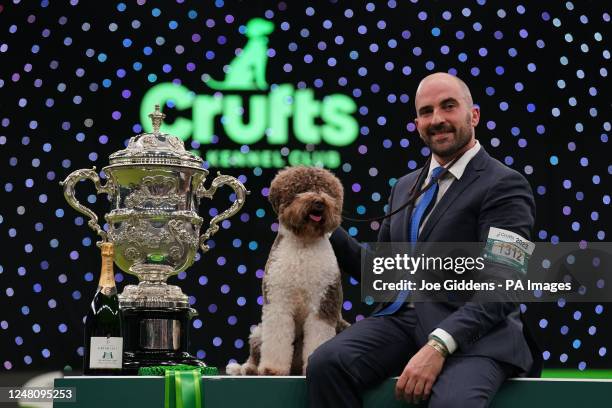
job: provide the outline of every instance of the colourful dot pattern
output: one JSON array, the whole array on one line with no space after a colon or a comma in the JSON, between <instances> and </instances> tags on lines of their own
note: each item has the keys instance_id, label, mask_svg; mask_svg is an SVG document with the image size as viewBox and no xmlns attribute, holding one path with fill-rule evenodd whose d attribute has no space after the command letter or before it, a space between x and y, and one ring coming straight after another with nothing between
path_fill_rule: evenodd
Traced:
<instances>
[{"instance_id":1,"label":"colourful dot pattern","mask_svg":"<svg viewBox=\"0 0 612 408\"><path fill-rule=\"evenodd\" d=\"M611 127L606 87L610 56L605 36L609 32L610 15L602 2L497 2L482 0L466 2L386 1L364 3L287 1L238 5L223 0L159 2L141 0L120 2L48 1L30 2L15 0L0 3L0 92L3 108L0 114L0 231L3 247L0 262L0 345L5 352L1 360L4 370L80 368L83 317L96 287L99 264L98 250L86 220L65 203L58 182L75 169L106 166L109 154L124 147L128 138L142 130L138 113L140 98L150 86L163 82L183 83L197 94L210 93L202 77L223 78L223 68L245 44L245 24L254 16L271 20L276 28L269 41L267 82L313 88L318 99L335 92L351 96L358 104L359 139L341 150L342 164L336 171L346 188L345 209L349 214L366 218L383 214L389 190L400 176L421 166L430 152L420 141L414 125L413 93L420 78L437 70L459 75L470 85L475 102L482 108L482 120L476 135L491 155L523 174L533 187L538 209L535 241L605 241L609 222L611 165L606 150ZM170 282L179 283L200 315L191 322L192 352L212 365L223 366L229 361L246 359L249 328L260 320L263 267L279 224L266 198L274 169L228 169L253 191L241 213L223 223L206 256L198 256L193 267ZM610 366L606 342L610 337L610 320L605 305L559 303L521 306L544 349L542 354L548 365L583 369ZM345 277L344 315L351 323L362 319L372 308L361 303L358 282ZM108 210L108 201L83 182L78 189L79 197L100 215ZM374 241L380 223L345 223L350 234L363 241ZM220 193L201 213L207 220L229 205L230 194ZM249 152L249 146L236 146L221 135L215 135L211 147L188 141L191 148L229 148ZM136 279L117 270L116 279L120 287ZM306 148L293 139L280 152ZM168 121L178 114L168 105Z\"/></svg>"}]
</instances>

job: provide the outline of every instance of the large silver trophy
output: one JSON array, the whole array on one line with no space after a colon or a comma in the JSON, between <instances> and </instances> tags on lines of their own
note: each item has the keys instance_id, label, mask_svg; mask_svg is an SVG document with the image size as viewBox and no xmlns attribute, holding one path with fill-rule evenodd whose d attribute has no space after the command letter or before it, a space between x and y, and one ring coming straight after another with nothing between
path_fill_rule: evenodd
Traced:
<instances>
[{"instance_id":1,"label":"large silver trophy","mask_svg":"<svg viewBox=\"0 0 612 408\"><path fill-rule=\"evenodd\" d=\"M219 174L208 189L203 186L208 174L201 158L185 150L183 142L177 137L159 132L165 115L156 107L151 117L153 131L132 137L126 148L110 155L110 164L102 169L108 180L104 186L95 168L75 170L62 182L65 198L73 208L89 217L88 225L105 241L111 241L115 247L115 263L122 270L139 278L139 285L127 285L119 296L124 326L124 367L128 373L137 370L138 366L182 363L203 365L188 353L190 319L198 313L190 307L188 298L178 286L166 284L166 280L191 266L199 247L203 253L208 251L207 240L219 230L219 223L237 213L243 205L247 191L241 182L234 177ZM98 193L106 193L111 201L111 211L104 216L108 229L101 228L95 213L80 203L75 196L75 185L86 178L93 182ZM213 217L206 231L199 235L203 219L197 214L201 198L212 198L218 188L225 185L235 190L235 199L230 208Z\"/></svg>"}]
</instances>

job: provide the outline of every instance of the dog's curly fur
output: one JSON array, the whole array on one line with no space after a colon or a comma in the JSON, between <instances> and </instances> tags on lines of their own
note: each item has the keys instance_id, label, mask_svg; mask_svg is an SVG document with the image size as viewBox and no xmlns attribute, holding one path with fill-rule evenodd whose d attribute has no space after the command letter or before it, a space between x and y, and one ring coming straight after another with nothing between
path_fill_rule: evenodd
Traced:
<instances>
[{"instance_id":1,"label":"dog's curly fur","mask_svg":"<svg viewBox=\"0 0 612 408\"><path fill-rule=\"evenodd\" d=\"M343 200L343 189L339 180L330 171L319 168L298 166L287 168L278 173L271 183L269 199L279 218L279 230L266 264L262 287L264 302L262 313L262 321L252 332L249 339L250 355L247 361L242 365L234 363L227 365L226 372L231 375L275 375L304 374L309 356L320 345L348 326L341 316L342 292L339 267L329 240L329 234L340 225Z\"/></svg>"}]
</instances>

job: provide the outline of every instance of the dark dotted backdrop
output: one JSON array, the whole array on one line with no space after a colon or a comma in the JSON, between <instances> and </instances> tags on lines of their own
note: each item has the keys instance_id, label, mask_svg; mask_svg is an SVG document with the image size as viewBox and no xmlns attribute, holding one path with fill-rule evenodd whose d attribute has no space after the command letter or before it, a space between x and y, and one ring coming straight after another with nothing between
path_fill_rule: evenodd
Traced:
<instances>
[{"instance_id":1,"label":"dark dotted backdrop","mask_svg":"<svg viewBox=\"0 0 612 408\"><path fill-rule=\"evenodd\" d=\"M382 214L389 190L398 177L421 166L429 152L419 140L413 122L413 94L420 78L434 71L447 71L466 80L483 115L476 136L489 153L524 175L533 188L537 204L536 241L605 241L610 233L610 102L608 85L610 16L606 1L545 2L441 1L314 2L210 1L129 1L124 2L0 0L0 362L4 370L81 368L83 317L96 288L100 255L86 220L66 204L58 182L75 169L106 166L109 154L124 147L128 138L142 131L139 115L140 102L147 89L161 82L181 83L197 94L213 94L203 81L206 75L223 79L223 69L245 43L245 24L254 17L269 19L276 28L270 36L266 77L269 84L292 84L297 88L312 88L318 100L336 92L352 97L358 107L354 115L359 125L359 136L353 144L338 148L342 163L334 170L346 187L345 211L353 216L367 218ZM247 356L249 327L259 321L262 300L260 285L266 258L278 225L267 199L267 188L276 170L256 167L227 169L223 172L239 177L252 192L240 214L225 222L211 244L212 250L170 282L180 285L200 314L193 322L191 351L208 363L222 367L233 358L241 361ZM547 366L585 369L610 366L611 317L608 304L556 302L521 306L542 347ZM186 146L195 149L277 149L286 157L292 149L307 150L293 135L285 146L270 146L263 140L251 146L239 146L223 135L219 125L211 147L187 139ZM369 313L370 309L360 302L358 283L345 277L344 317L353 323ZM109 210L106 196L96 196L92 186L82 182L77 195L100 215ZM230 192L219 192L216 198L200 207L205 221L229 205ZM363 241L374 241L379 224L345 223L351 234ZM116 269L119 289L136 279ZM178 115L170 102L166 108L170 121ZM323 143L315 149L335 149Z\"/></svg>"}]
</instances>

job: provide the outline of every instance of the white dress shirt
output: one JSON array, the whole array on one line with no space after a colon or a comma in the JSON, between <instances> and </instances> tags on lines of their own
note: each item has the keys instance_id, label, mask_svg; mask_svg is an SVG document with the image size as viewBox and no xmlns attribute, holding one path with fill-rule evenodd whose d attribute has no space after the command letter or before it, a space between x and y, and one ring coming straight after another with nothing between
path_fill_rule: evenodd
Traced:
<instances>
[{"instance_id":1,"label":"white dress shirt","mask_svg":"<svg viewBox=\"0 0 612 408\"><path fill-rule=\"evenodd\" d=\"M419 230L419 235L429 218L429 217L439 202L455 179L459 180L462 176L467 165L476 154L477 154L481 147L477 139L475 141L475 145L467 151L461 157L438 182L438 190L435 203L432 209L422 221ZM438 163L436 159L432 157L429 168L428 174L424 184L420 187L422 188L430 182L433 169L442 165ZM414 208L424 196L422 194L417 200Z\"/></svg>"},{"instance_id":2,"label":"white dress shirt","mask_svg":"<svg viewBox=\"0 0 612 408\"><path fill-rule=\"evenodd\" d=\"M429 217L453 182L461 178L467 165L478 152L481 147L477 139L474 146L463 154L453 165L443 177L438 181L438 190L434 206L422 222L419 229L420 234ZM444 342L449 352L452 353L458 348L456 342L450 334L441 328L436 328L429 336L435 336ZM421 188L430 182L433 169L440 166L436 159L432 157L429 168L428 174L424 184ZM418 202L423 198L422 194L417 200L415 204L415 209Z\"/></svg>"}]
</instances>

